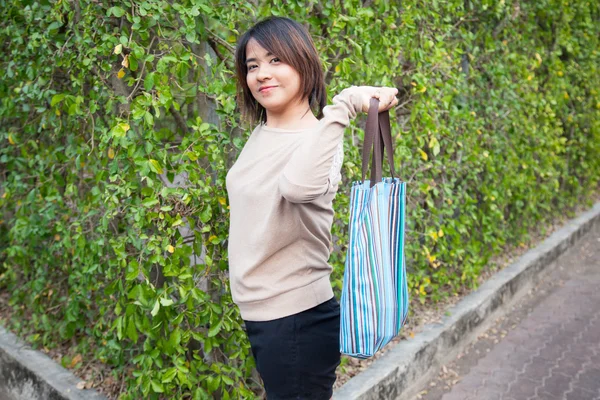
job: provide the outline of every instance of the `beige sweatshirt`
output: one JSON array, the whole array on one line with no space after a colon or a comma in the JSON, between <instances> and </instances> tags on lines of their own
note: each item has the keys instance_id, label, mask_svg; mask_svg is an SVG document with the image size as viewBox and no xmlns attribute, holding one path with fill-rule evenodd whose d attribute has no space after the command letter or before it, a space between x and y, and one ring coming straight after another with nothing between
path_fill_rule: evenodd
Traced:
<instances>
[{"instance_id":1,"label":"beige sweatshirt","mask_svg":"<svg viewBox=\"0 0 600 400\"><path fill-rule=\"evenodd\" d=\"M268 321L299 313L330 299L333 295L329 278L332 268L328 263L331 241L331 229L334 213L332 205L341 177L342 146L344 130L362 107L354 86L333 97L333 104L323 108L324 116L315 128L307 130L287 130L268 127L262 124L255 128L226 178L230 209L230 226L228 247L230 282L233 300L239 307L243 319L253 321Z\"/></svg>"}]
</instances>

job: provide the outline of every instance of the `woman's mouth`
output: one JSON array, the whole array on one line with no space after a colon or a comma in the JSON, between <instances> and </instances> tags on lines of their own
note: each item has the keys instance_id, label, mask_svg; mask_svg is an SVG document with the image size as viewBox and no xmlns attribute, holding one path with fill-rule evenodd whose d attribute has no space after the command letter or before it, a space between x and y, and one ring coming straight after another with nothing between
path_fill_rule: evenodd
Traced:
<instances>
[{"instance_id":1,"label":"woman's mouth","mask_svg":"<svg viewBox=\"0 0 600 400\"><path fill-rule=\"evenodd\" d=\"M271 91L277 87L278 86L268 86L264 87L261 87L259 90L260 93L267 93Z\"/></svg>"}]
</instances>

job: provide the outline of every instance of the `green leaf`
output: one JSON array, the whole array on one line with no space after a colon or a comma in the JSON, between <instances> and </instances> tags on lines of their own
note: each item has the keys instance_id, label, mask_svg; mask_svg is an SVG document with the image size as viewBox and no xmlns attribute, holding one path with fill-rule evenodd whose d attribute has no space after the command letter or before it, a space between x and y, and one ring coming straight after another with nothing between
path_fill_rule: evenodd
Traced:
<instances>
[{"instance_id":1,"label":"green leaf","mask_svg":"<svg viewBox=\"0 0 600 400\"><path fill-rule=\"evenodd\" d=\"M154 380L151 381L152 389L155 393L163 393L164 391L164 387L161 383Z\"/></svg>"},{"instance_id":2,"label":"green leaf","mask_svg":"<svg viewBox=\"0 0 600 400\"><path fill-rule=\"evenodd\" d=\"M151 314L153 317L157 315L159 311L160 307L160 304L158 300L157 300L151 312Z\"/></svg>"},{"instance_id":3,"label":"green leaf","mask_svg":"<svg viewBox=\"0 0 600 400\"><path fill-rule=\"evenodd\" d=\"M219 386L220 382L220 376L209 375L207 379L207 388L210 393L212 393L216 391Z\"/></svg>"},{"instance_id":4,"label":"green leaf","mask_svg":"<svg viewBox=\"0 0 600 400\"><path fill-rule=\"evenodd\" d=\"M116 6L112 6L114 7L110 7L107 11L107 16L113 15L116 17L121 17L125 14L125 10L123 8Z\"/></svg>"},{"instance_id":5,"label":"green leaf","mask_svg":"<svg viewBox=\"0 0 600 400\"><path fill-rule=\"evenodd\" d=\"M144 115L144 117L145 121L148 126L153 126L154 122L154 118L152 114L150 112L146 112Z\"/></svg>"},{"instance_id":6,"label":"green leaf","mask_svg":"<svg viewBox=\"0 0 600 400\"><path fill-rule=\"evenodd\" d=\"M162 383L168 383L172 381L175 377L177 373L177 370L174 366L173 368L169 368L162 376Z\"/></svg>"},{"instance_id":7,"label":"green leaf","mask_svg":"<svg viewBox=\"0 0 600 400\"><path fill-rule=\"evenodd\" d=\"M138 62L136 57L132 54L130 54L128 59L129 61L129 69L132 71L137 71L138 69Z\"/></svg>"},{"instance_id":8,"label":"green leaf","mask_svg":"<svg viewBox=\"0 0 600 400\"><path fill-rule=\"evenodd\" d=\"M131 281L136 280L139 274L139 272L138 268L134 268L134 267L130 265L129 267L125 278L127 281Z\"/></svg>"},{"instance_id":9,"label":"green leaf","mask_svg":"<svg viewBox=\"0 0 600 400\"><path fill-rule=\"evenodd\" d=\"M62 23L58 21L53 21L47 28L47 32L58 29L62 24Z\"/></svg>"},{"instance_id":10,"label":"green leaf","mask_svg":"<svg viewBox=\"0 0 600 400\"><path fill-rule=\"evenodd\" d=\"M131 317L129 319L128 317L127 334L128 336L135 344L138 340L138 335L137 330L135 326L134 319L135 318Z\"/></svg>"},{"instance_id":11,"label":"green leaf","mask_svg":"<svg viewBox=\"0 0 600 400\"><path fill-rule=\"evenodd\" d=\"M161 298L160 301L161 305L165 307L167 307L175 303L174 302L172 299L168 298Z\"/></svg>"},{"instance_id":12,"label":"green leaf","mask_svg":"<svg viewBox=\"0 0 600 400\"><path fill-rule=\"evenodd\" d=\"M200 215L200 218L203 223L206 223L211 219L212 215L212 210L210 204L207 204L203 210Z\"/></svg>"},{"instance_id":13,"label":"green leaf","mask_svg":"<svg viewBox=\"0 0 600 400\"><path fill-rule=\"evenodd\" d=\"M144 206L149 208L157 204L159 204L159 200L154 198L148 198L142 201L143 206Z\"/></svg>"},{"instance_id":14,"label":"green leaf","mask_svg":"<svg viewBox=\"0 0 600 400\"><path fill-rule=\"evenodd\" d=\"M222 326L222 321L221 319L218 323L210 328L207 335L209 337L213 337L217 335L221 330Z\"/></svg>"},{"instance_id":15,"label":"green leaf","mask_svg":"<svg viewBox=\"0 0 600 400\"><path fill-rule=\"evenodd\" d=\"M129 123L121 122L116 125L113 128L110 133L114 138L122 138L126 136L127 131L129 131L130 127Z\"/></svg>"},{"instance_id":16,"label":"green leaf","mask_svg":"<svg viewBox=\"0 0 600 400\"><path fill-rule=\"evenodd\" d=\"M181 332L179 328L177 328L172 332L171 332L169 340L169 344L172 349L174 349L180 344L181 338Z\"/></svg>"},{"instance_id":17,"label":"green leaf","mask_svg":"<svg viewBox=\"0 0 600 400\"><path fill-rule=\"evenodd\" d=\"M145 90L149 92L154 86L154 80L155 74L156 73L152 72L145 77L144 82L144 86Z\"/></svg>"},{"instance_id":18,"label":"green leaf","mask_svg":"<svg viewBox=\"0 0 600 400\"><path fill-rule=\"evenodd\" d=\"M64 99L66 95L62 93L60 94L58 94L54 95L51 101L51 107L53 107Z\"/></svg>"}]
</instances>

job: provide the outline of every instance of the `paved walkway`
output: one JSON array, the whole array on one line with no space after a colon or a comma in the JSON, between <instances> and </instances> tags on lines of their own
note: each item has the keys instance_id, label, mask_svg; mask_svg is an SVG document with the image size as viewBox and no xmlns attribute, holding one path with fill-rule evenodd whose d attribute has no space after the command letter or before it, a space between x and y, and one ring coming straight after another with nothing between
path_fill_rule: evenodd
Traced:
<instances>
[{"instance_id":1,"label":"paved walkway","mask_svg":"<svg viewBox=\"0 0 600 400\"><path fill-rule=\"evenodd\" d=\"M453 362L441 368L439 375L422 390L417 398L423 400L600 400L600 229L596 229L582 238L575 246L553 263L552 272L543 277L537 287L508 313L507 317L501 319Z\"/></svg>"}]
</instances>

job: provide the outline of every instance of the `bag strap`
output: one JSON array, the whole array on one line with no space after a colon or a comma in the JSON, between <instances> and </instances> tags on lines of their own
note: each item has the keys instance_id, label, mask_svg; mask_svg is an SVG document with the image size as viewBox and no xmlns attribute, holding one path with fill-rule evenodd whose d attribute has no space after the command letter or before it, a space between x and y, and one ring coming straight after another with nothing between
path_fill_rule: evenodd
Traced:
<instances>
[{"instance_id":1,"label":"bag strap","mask_svg":"<svg viewBox=\"0 0 600 400\"><path fill-rule=\"evenodd\" d=\"M387 150L387 156L390 168L393 179L396 175L394 165L389 111L378 113L379 101L377 98L371 98L367 118L362 154L362 181L364 181L366 175L367 167L372 149L373 155L371 169L370 188L382 180L382 166L383 162L384 148Z\"/></svg>"}]
</instances>

